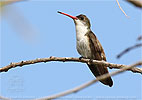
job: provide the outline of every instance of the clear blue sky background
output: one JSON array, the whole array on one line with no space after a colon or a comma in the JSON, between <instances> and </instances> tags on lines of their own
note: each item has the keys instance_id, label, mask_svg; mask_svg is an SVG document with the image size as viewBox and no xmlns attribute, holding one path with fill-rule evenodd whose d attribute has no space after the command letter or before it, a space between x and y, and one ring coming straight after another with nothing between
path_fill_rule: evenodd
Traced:
<instances>
[{"instance_id":1,"label":"clear blue sky background","mask_svg":"<svg viewBox=\"0 0 142 100\"><path fill-rule=\"evenodd\" d=\"M136 38L140 35L141 31L141 9L137 8L130 4L124 1L119 0L121 5L121 6L130 18L126 17L119 8L115 0L94 0L85 1L81 0L59 1L54 0L54 1L39 0L35 1L32 1L24 2L20 2L7 6L11 9L9 9L8 14L2 17L1 24L1 67L7 65L12 62L18 62L24 60L29 60L39 58L43 58L51 56L64 57L80 57L76 50L76 39L75 26L72 19L62 15L58 14L57 11L61 11L75 16L81 14L85 14L90 19L91 23L91 27L92 31L96 34L101 43L104 48L108 62L128 65L140 60L141 58L141 49L136 49L126 54L120 59L116 59L116 55L126 48L137 43ZM0 73L1 89L0 95L7 97L16 98L28 98L32 99L47 96L67 90L75 87L83 83L94 79L94 77L90 71L87 67L86 64L70 62L65 63L57 62L50 62L48 63L42 63L31 65L23 66L22 68L18 67L10 70L7 72ZM113 77L114 84L111 88L102 84L99 82L83 90L73 94L63 97L64 98L72 98L73 100L78 98L87 99L108 100L107 98L112 98L115 100L119 98L124 98L127 100L140 100L142 91L141 90L141 75L130 72L126 72ZM20 30L23 29L25 34L29 31L33 34L34 41L29 41L23 38L23 35L18 30ZM25 21L19 20L19 17L16 13L17 11L21 13L28 23L32 26L34 31L23 27L29 27L25 25ZM109 69L110 72L115 71L114 69ZM23 26L21 26L17 23L20 23L24 24Z\"/></svg>"}]
</instances>

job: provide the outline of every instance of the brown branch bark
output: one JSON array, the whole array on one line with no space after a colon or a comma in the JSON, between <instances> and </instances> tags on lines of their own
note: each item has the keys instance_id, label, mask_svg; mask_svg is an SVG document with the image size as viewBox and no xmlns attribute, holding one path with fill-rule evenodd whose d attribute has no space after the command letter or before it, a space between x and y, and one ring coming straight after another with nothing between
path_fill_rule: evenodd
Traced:
<instances>
[{"instance_id":1,"label":"brown branch bark","mask_svg":"<svg viewBox=\"0 0 142 100\"><path fill-rule=\"evenodd\" d=\"M118 69L125 67L127 67L127 65L117 64L110 63L103 61L98 61L96 60L90 61L90 59L86 59L82 58L83 59L78 58L66 57L50 57L48 58L40 58L33 60L23 61L15 63L12 63L4 67L0 68L0 73L2 72L6 72L10 69L20 66L21 67L25 65L27 65L39 63L44 62L44 63L53 61L66 62L75 62L88 63L92 63L98 65L102 65L106 67ZM137 73L142 73L142 69L140 68L139 68L133 67L135 68L127 69L127 70Z\"/></svg>"},{"instance_id":2,"label":"brown branch bark","mask_svg":"<svg viewBox=\"0 0 142 100\"><path fill-rule=\"evenodd\" d=\"M119 54L118 53L117 58L119 58L128 52L136 48L138 48L142 46L142 43L138 43L140 44L136 44L133 46L129 47L124 50Z\"/></svg>"},{"instance_id":3,"label":"brown branch bark","mask_svg":"<svg viewBox=\"0 0 142 100\"><path fill-rule=\"evenodd\" d=\"M128 0L126 1L136 6L137 7L142 8L142 0Z\"/></svg>"},{"instance_id":4,"label":"brown branch bark","mask_svg":"<svg viewBox=\"0 0 142 100\"><path fill-rule=\"evenodd\" d=\"M102 80L109 77L109 74L105 74L100 76L96 78L98 79L92 80L79 86L69 90L62 92L58 94L57 94L47 97L36 99L34 100L47 100L56 99L63 96L73 93L75 93L93 84L99 81L100 80ZM117 74L121 73L129 69L131 69L139 65L142 65L142 62L138 62L134 64L129 66L124 67L121 69L117 71L110 73L111 76L113 76Z\"/></svg>"}]
</instances>

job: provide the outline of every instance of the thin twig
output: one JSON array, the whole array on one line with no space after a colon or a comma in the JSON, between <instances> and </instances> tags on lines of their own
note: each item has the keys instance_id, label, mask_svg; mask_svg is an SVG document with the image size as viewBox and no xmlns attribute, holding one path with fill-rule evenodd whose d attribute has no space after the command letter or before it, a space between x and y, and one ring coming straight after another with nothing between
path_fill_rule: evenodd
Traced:
<instances>
[{"instance_id":1,"label":"thin twig","mask_svg":"<svg viewBox=\"0 0 142 100\"><path fill-rule=\"evenodd\" d=\"M128 16L127 15L121 7L118 0L116 0L117 3L120 9L124 14L126 17L130 17Z\"/></svg>"},{"instance_id":2,"label":"thin twig","mask_svg":"<svg viewBox=\"0 0 142 100\"><path fill-rule=\"evenodd\" d=\"M127 0L128 2L136 6L137 7L142 8L142 0Z\"/></svg>"},{"instance_id":3,"label":"thin twig","mask_svg":"<svg viewBox=\"0 0 142 100\"><path fill-rule=\"evenodd\" d=\"M75 93L93 84L99 81L100 80L102 80L111 76L113 76L117 74L121 73L127 70L135 67L139 65L142 65L142 62L138 62L134 64L126 67L124 67L121 69L117 71L113 72L109 74L105 74L98 77L96 78L98 79L92 80L79 86L74 88L60 93L46 97L37 99L34 100L47 100L56 99L63 96L73 93Z\"/></svg>"},{"instance_id":4,"label":"thin twig","mask_svg":"<svg viewBox=\"0 0 142 100\"><path fill-rule=\"evenodd\" d=\"M136 48L138 48L142 46L142 43L138 43L140 44L135 44L135 45L127 48L117 55L117 58L119 58L123 55L132 50Z\"/></svg>"},{"instance_id":5,"label":"thin twig","mask_svg":"<svg viewBox=\"0 0 142 100\"><path fill-rule=\"evenodd\" d=\"M118 69L122 68L127 66L128 65L116 64L110 63L103 61L94 60L90 62L90 59L86 59L82 58L83 59L78 58L68 57L50 57L48 58L38 58L34 60L23 61L15 63L11 63L8 65L4 67L0 68L0 73L3 72L7 72L9 69L14 68L18 66L23 67L21 66L27 65L39 63L44 62L44 63L53 61L68 62L72 62L70 61L75 62L90 63L98 65L102 65L106 67ZM138 68L134 67L136 68L129 69L127 70L137 73L142 73L142 69Z\"/></svg>"}]
</instances>

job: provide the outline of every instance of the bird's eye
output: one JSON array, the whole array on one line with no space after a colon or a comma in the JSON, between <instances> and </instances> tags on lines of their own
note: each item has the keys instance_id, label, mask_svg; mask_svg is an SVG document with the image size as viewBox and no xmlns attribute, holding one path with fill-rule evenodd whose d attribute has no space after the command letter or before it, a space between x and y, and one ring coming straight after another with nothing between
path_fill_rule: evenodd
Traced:
<instances>
[{"instance_id":1,"label":"bird's eye","mask_svg":"<svg viewBox=\"0 0 142 100\"><path fill-rule=\"evenodd\" d=\"M84 20L84 17L80 17L81 20Z\"/></svg>"}]
</instances>

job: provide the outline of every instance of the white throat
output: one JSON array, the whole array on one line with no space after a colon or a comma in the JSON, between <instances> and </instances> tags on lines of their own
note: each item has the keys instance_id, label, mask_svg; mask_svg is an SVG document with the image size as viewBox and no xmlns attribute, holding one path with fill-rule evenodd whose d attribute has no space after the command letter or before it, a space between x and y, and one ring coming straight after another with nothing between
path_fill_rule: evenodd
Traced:
<instances>
[{"instance_id":1,"label":"white throat","mask_svg":"<svg viewBox=\"0 0 142 100\"><path fill-rule=\"evenodd\" d=\"M80 20L76 20L75 24L76 22L76 35L77 41L80 41L82 38L83 40L83 38L88 31L88 27L83 24Z\"/></svg>"}]
</instances>

